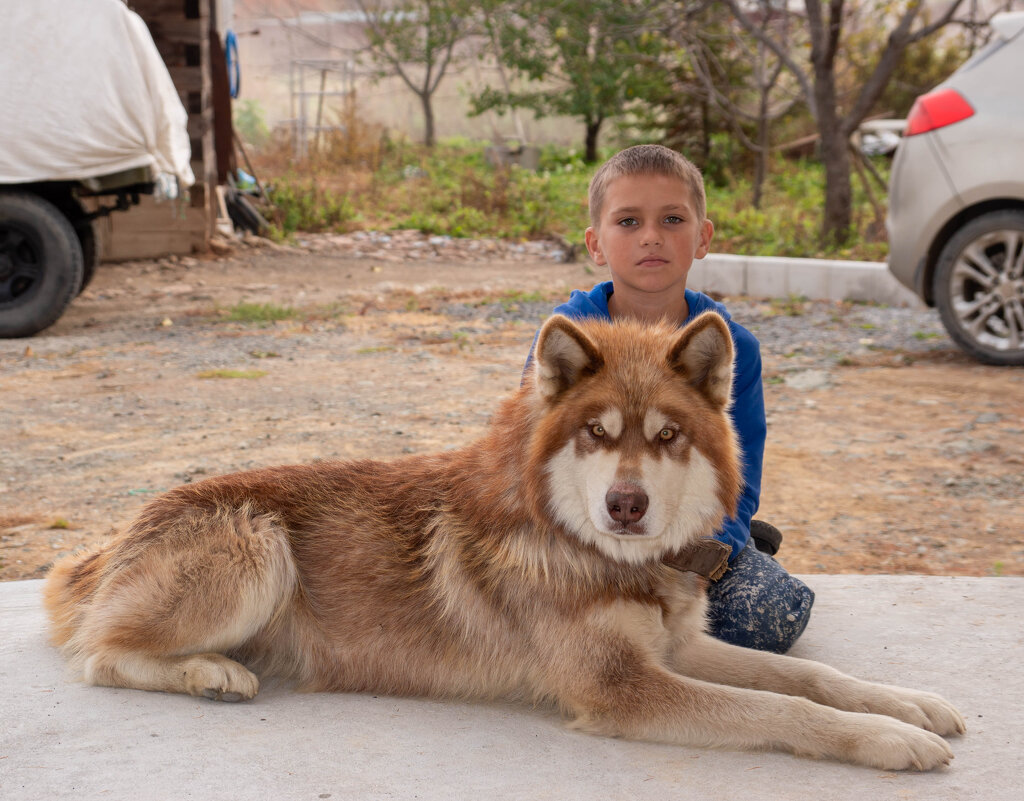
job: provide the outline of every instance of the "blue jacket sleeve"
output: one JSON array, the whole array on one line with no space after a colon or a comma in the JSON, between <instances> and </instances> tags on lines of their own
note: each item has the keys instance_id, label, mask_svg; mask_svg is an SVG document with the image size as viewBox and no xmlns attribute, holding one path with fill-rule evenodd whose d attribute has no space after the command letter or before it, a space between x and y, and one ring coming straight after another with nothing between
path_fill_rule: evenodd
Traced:
<instances>
[{"instance_id":1,"label":"blue jacket sleeve","mask_svg":"<svg viewBox=\"0 0 1024 801\"><path fill-rule=\"evenodd\" d=\"M742 326L730 321L729 325L736 349L733 388L733 402L730 412L741 448L743 485L736 517L724 519L722 528L715 537L732 548L731 562L746 545L750 536L750 522L759 507L763 459L767 431L762 380L762 367L759 344L756 338Z\"/></svg>"}]
</instances>

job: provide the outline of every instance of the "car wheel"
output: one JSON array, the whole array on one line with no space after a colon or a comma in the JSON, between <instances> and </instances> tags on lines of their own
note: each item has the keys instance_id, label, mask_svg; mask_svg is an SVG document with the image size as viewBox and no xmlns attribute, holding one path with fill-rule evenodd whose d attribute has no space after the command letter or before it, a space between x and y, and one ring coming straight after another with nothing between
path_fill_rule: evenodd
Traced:
<instances>
[{"instance_id":1,"label":"car wheel","mask_svg":"<svg viewBox=\"0 0 1024 801\"><path fill-rule=\"evenodd\" d=\"M51 325L57 320L80 289L83 276L83 256L80 243L70 222L54 205L35 195L19 193L0 193L0 338L31 336Z\"/></svg>"},{"instance_id":2,"label":"car wheel","mask_svg":"<svg viewBox=\"0 0 1024 801\"><path fill-rule=\"evenodd\" d=\"M1024 365L1024 210L1007 209L984 214L970 221L949 240L939 256L933 286L935 299L943 324L953 340L974 358L986 363L1000 365Z\"/></svg>"}]
</instances>

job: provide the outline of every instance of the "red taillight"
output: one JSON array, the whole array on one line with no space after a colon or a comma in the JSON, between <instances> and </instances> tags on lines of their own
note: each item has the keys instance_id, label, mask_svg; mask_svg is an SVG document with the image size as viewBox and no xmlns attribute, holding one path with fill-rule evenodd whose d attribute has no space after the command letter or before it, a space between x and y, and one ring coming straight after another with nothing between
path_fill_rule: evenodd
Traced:
<instances>
[{"instance_id":1,"label":"red taillight","mask_svg":"<svg viewBox=\"0 0 1024 801\"><path fill-rule=\"evenodd\" d=\"M907 118L907 127L902 135L910 136L927 132L961 121L973 115L975 111L966 100L954 89L947 88L928 93L917 98Z\"/></svg>"}]
</instances>

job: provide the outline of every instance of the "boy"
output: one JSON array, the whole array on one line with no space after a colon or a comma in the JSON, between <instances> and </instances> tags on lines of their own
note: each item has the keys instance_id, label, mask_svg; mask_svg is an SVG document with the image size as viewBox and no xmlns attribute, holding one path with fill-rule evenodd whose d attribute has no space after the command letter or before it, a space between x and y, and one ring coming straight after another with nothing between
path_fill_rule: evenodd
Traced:
<instances>
[{"instance_id":1,"label":"boy","mask_svg":"<svg viewBox=\"0 0 1024 801\"><path fill-rule=\"evenodd\" d=\"M596 265L608 267L612 280L597 284L590 292L573 291L570 300L554 309L554 313L575 317L633 318L652 321L666 319L682 325L706 310L716 310L727 322L734 340L736 356L731 413L743 454L745 486L736 518L726 519L715 538L731 547L728 572L708 588L710 632L720 639L737 645L784 653L807 626L814 595L803 583L792 577L769 555L775 553L780 537L772 527L754 520L755 533L765 537L751 542L751 520L758 507L766 427L761 376L759 344L751 333L733 321L723 305L685 286L692 260L706 256L715 230L706 215L703 179L697 167L673 150L657 145L642 145L622 150L596 172L589 188L590 225L584 234L588 250Z\"/></svg>"}]
</instances>

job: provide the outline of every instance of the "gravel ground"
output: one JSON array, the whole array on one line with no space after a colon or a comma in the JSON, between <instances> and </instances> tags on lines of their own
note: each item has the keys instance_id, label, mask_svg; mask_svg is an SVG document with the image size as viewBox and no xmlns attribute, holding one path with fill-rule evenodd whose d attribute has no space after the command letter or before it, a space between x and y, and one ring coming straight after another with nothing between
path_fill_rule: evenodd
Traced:
<instances>
[{"instance_id":1,"label":"gravel ground","mask_svg":"<svg viewBox=\"0 0 1024 801\"><path fill-rule=\"evenodd\" d=\"M276 463L429 452L464 444L484 432L500 399L514 389L535 329L572 287L587 288L602 277L583 264L565 264L557 243L465 243L406 234L359 244L329 236L310 237L298 246L244 245L211 260L182 259L103 265L94 282L56 326L32 340L0 340L0 558L0 580L40 576L55 554L100 540L132 517L151 494L199 476ZM761 514L785 532L783 562L794 572L866 572L1024 575L1024 371L974 364L948 340L933 310L786 299L725 298L729 311L761 340L769 430ZM227 321L226 312L240 302L292 307L289 319L268 323ZM207 377L216 370L256 371L246 378Z\"/></svg>"},{"instance_id":2,"label":"gravel ground","mask_svg":"<svg viewBox=\"0 0 1024 801\"><path fill-rule=\"evenodd\" d=\"M760 340L765 363L779 364L780 373L816 367L827 368L859 361L870 362L887 359L903 361L948 356L954 346L931 309L799 300L772 300L716 297L724 302L733 318L752 332ZM552 301L545 300L482 304L452 303L441 305L440 311L455 320L473 321L482 319L491 324L525 323L537 326L551 313ZM466 323L461 329L474 334L473 325Z\"/></svg>"}]
</instances>

